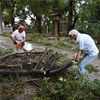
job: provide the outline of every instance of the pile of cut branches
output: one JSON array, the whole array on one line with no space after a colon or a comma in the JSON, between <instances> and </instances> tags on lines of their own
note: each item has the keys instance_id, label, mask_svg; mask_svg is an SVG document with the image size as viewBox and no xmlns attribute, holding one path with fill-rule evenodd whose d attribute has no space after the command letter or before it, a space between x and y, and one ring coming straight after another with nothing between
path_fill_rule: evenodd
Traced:
<instances>
[{"instance_id":1,"label":"pile of cut branches","mask_svg":"<svg viewBox=\"0 0 100 100\"><path fill-rule=\"evenodd\" d=\"M66 70L64 69L66 69L72 65L71 60L70 62L66 62L65 64L58 66L57 63L59 57L57 56L60 54L56 53L55 54L52 50L48 50L47 47L44 52L36 52L30 51L18 53L13 53L7 54L1 57L0 60L0 74L3 75L13 74L24 75L42 76L44 77L45 76L50 76L58 74L62 74L60 73Z\"/></svg>"}]
</instances>

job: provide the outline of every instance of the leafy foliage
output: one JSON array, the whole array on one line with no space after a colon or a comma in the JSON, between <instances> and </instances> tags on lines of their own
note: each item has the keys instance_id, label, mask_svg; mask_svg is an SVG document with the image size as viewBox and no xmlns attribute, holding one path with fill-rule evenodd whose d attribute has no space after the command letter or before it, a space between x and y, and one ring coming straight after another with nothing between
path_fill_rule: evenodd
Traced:
<instances>
[{"instance_id":1,"label":"leafy foliage","mask_svg":"<svg viewBox=\"0 0 100 100\"><path fill-rule=\"evenodd\" d=\"M2 94L6 96L7 94L8 96L7 95L8 100L12 100L10 98L14 97L15 96L24 92L24 88L26 84L22 85L24 84L21 84L15 85L18 81L19 82L21 82L21 77L17 76L19 75L15 75L13 76L11 75L5 78L5 79L2 77L0 77L1 82L0 82L0 86L1 90L0 88L0 94ZM14 84L15 86L14 88ZM2 85L1 83L2 82Z\"/></svg>"},{"instance_id":2,"label":"leafy foliage","mask_svg":"<svg viewBox=\"0 0 100 100\"><path fill-rule=\"evenodd\" d=\"M93 100L99 98L100 94L100 90L99 92L100 86L100 81L98 80L93 81L95 82L91 82L87 79L89 78L84 78L84 76L80 76L79 80L74 80L72 79L72 75L69 74L69 75L66 76L66 75L56 78L56 80L54 77L54 80L48 78L44 79L39 82L41 87L42 88L37 88L37 91L35 95L31 100L33 99L36 100L85 100L83 99L89 100Z\"/></svg>"},{"instance_id":3,"label":"leafy foliage","mask_svg":"<svg viewBox=\"0 0 100 100\"><path fill-rule=\"evenodd\" d=\"M97 66L94 66L90 64L91 65L89 65L85 68L87 69L89 73L94 72L98 72L99 70L98 71Z\"/></svg>"},{"instance_id":4,"label":"leafy foliage","mask_svg":"<svg viewBox=\"0 0 100 100\"><path fill-rule=\"evenodd\" d=\"M99 32L100 26L100 20L99 13L100 5L99 7L100 1L98 0L90 0L92 1L88 0L84 0L86 1L82 0L82 2L80 2L79 10L80 8L79 12L78 16L79 14L79 19L76 24L76 28L82 32L85 33L90 34L92 36L97 36L98 35L100 31Z\"/></svg>"},{"instance_id":5,"label":"leafy foliage","mask_svg":"<svg viewBox=\"0 0 100 100\"><path fill-rule=\"evenodd\" d=\"M2 50L1 48L0 52L0 56L4 56L6 54L12 53L13 51L13 49L11 49L7 48L9 49L4 49Z\"/></svg>"}]
</instances>

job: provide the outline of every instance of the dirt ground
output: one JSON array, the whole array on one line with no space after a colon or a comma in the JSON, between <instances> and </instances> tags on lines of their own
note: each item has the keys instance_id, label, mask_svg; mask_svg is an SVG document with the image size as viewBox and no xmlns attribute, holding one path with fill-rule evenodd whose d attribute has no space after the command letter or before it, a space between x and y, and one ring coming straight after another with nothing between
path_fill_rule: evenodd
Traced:
<instances>
[{"instance_id":1,"label":"dirt ground","mask_svg":"<svg viewBox=\"0 0 100 100\"><path fill-rule=\"evenodd\" d=\"M90 79L92 82L95 78L96 79L100 80L100 58L99 57L95 59L91 64L95 66L96 66L99 71L97 72L88 73L86 70L86 76L87 74ZM13 48L15 52L17 52L15 47L10 39L5 37L0 37L0 48L6 49L9 48ZM68 54L70 58L72 57L73 59L73 55L77 52L75 51L69 50L65 48L61 48L49 47L51 49L57 52L62 53L68 53ZM33 46L31 47L36 49L34 50L43 51L44 51L46 47L47 46L42 46L34 44L26 43L28 46Z\"/></svg>"}]
</instances>

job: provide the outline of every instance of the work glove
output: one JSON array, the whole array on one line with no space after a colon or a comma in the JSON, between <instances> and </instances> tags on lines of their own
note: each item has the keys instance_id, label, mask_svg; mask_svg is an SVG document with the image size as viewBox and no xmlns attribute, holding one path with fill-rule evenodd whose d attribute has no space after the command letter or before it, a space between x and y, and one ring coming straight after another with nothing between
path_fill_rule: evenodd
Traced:
<instances>
[{"instance_id":1,"label":"work glove","mask_svg":"<svg viewBox=\"0 0 100 100\"><path fill-rule=\"evenodd\" d=\"M78 62L74 61L71 61L72 63L76 65Z\"/></svg>"},{"instance_id":2,"label":"work glove","mask_svg":"<svg viewBox=\"0 0 100 100\"><path fill-rule=\"evenodd\" d=\"M13 43L16 44L18 43L14 40Z\"/></svg>"},{"instance_id":3,"label":"work glove","mask_svg":"<svg viewBox=\"0 0 100 100\"><path fill-rule=\"evenodd\" d=\"M75 59L77 54L77 53L75 53L74 56Z\"/></svg>"},{"instance_id":4,"label":"work glove","mask_svg":"<svg viewBox=\"0 0 100 100\"><path fill-rule=\"evenodd\" d=\"M25 44L24 42L21 43L23 47Z\"/></svg>"}]
</instances>

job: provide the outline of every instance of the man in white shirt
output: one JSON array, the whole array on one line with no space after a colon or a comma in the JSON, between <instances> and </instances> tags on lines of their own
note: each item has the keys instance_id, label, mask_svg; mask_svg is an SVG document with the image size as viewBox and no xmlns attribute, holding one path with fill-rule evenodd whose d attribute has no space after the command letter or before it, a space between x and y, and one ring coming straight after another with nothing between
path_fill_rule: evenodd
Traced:
<instances>
[{"instance_id":1,"label":"man in white shirt","mask_svg":"<svg viewBox=\"0 0 100 100\"><path fill-rule=\"evenodd\" d=\"M20 42L22 47L25 45L26 36L25 31L25 27L21 25L22 26L17 27L19 28L15 30L10 37L12 41L13 41L16 46L17 42L18 40Z\"/></svg>"},{"instance_id":2,"label":"man in white shirt","mask_svg":"<svg viewBox=\"0 0 100 100\"><path fill-rule=\"evenodd\" d=\"M78 43L78 49L75 59L76 60L72 63L78 62L80 58L81 53L84 52L85 54L78 67L78 75L77 73L76 78L81 74L84 74L85 72L85 68L84 70L85 66L86 66L92 62L98 55L99 51L95 44L94 40L87 34L83 34L79 33L76 29L72 29L69 33L68 35Z\"/></svg>"}]
</instances>

